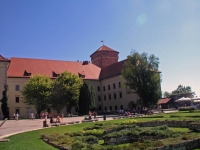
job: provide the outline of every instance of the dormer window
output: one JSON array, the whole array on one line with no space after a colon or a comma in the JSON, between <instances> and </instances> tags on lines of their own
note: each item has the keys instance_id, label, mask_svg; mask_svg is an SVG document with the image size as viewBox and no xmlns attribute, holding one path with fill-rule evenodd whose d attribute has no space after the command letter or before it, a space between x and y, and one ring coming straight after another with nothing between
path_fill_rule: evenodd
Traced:
<instances>
[{"instance_id":1,"label":"dormer window","mask_svg":"<svg viewBox=\"0 0 200 150\"><path fill-rule=\"evenodd\" d=\"M80 78L85 78L84 70L81 74L80 71L78 74Z\"/></svg>"},{"instance_id":2,"label":"dormer window","mask_svg":"<svg viewBox=\"0 0 200 150\"><path fill-rule=\"evenodd\" d=\"M31 72L27 70L25 70L23 76L31 76Z\"/></svg>"},{"instance_id":3,"label":"dormer window","mask_svg":"<svg viewBox=\"0 0 200 150\"><path fill-rule=\"evenodd\" d=\"M59 72L56 71L52 71L52 77L58 77L60 75Z\"/></svg>"}]
</instances>

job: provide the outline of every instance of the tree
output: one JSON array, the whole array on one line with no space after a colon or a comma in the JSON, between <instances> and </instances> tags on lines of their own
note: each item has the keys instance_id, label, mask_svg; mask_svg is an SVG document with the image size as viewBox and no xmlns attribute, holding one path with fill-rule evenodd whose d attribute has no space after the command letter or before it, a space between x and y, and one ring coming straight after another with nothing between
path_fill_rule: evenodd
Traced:
<instances>
[{"instance_id":1,"label":"tree","mask_svg":"<svg viewBox=\"0 0 200 150\"><path fill-rule=\"evenodd\" d=\"M190 96L195 95L195 92L192 92L191 88L192 87L188 86L179 85L176 90L172 91L172 95L174 95L181 94L179 95L183 94L189 96L187 97L192 97Z\"/></svg>"},{"instance_id":2,"label":"tree","mask_svg":"<svg viewBox=\"0 0 200 150\"><path fill-rule=\"evenodd\" d=\"M37 75L32 77L31 77L27 83L25 85L22 91L21 90L23 97L23 102L28 104L29 105L33 105L37 111L38 114L42 111L48 108L49 106L49 99L51 92L52 81L49 77L45 76Z\"/></svg>"},{"instance_id":3,"label":"tree","mask_svg":"<svg viewBox=\"0 0 200 150\"><path fill-rule=\"evenodd\" d=\"M83 84L83 82L81 78L80 78L76 75L66 71L62 73L61 73L57 79L55 79L54 83L53 81L53 85L51 99L51 107L56 110L59 114L60 110L66 106L69 110L71 113L71 108L77 106L78 104L79 97L80 91L80 89Z\"/></svg>"},{"instance_id":4,"label":"tree","mask_svg":"<svg viewBox=\"0 0 200 150\"><path fill-rule=\"evenodd\" d=\"M91 85L88 81L84 81L83 84L83 85L80 90L79 103L79 115L82 114L80 115L85 115L87 114L89 110L93 109L95 105L95 91L93 86L91 86Z\"/></svg>"},{"instance_id":5,"label":"tree","mask_svg":"<svg viewBox=\"0 0 200 150\"><path fill-rule=\"evenodd\" d=\"M193 97L195 94L195 92L193 92L190 86L184 86L180 84L179 86L178 84L178 87L170 93L168 92L164 92L164 97L173 97L177 98L186 97ZM168 95L165 94L168 93Z\"/></svg>"},{"instance_id":6,"label":"tree","mask_svg":"<svg viewBox=\"0 0 200 150\"><path fill-rule=\"evenodd\" d=\"M7 119L5 118L9 119L9 110L8 105L7 90L7 85L4 86L4 91L2 93L3 96L1 100L0 100L2 104L1 105L2 113L4 117L3 119Z\"/></svg>"},{"instance_id":7,"label":"tree","mask_svg":"<svg viewBox=\"0 0 200 150\"><path fill-rule=\"evenodd\" d=\"M167 92L166 90L163 94L164 98L169 98L171 94L172 93Z\"/></svg>"},{"instance_id":8,"label":"tree","mask_svg":"<svg viewBox=\"0 0 200 150\"><path fill-rule=\"evenodd\" d=\"M140 98L143 106L147 106L157 104L157 102L161 97L161 91L160 84L161 80L159 70L158 72L159 62L159 58L154 55L150 55L149 57L147 53L145 53L139 54L138 52L134 51L127 58L127 60L122 71L122 76L125 80L125 85L129 93L136 93Z\"/></svg>"}]
</instances>

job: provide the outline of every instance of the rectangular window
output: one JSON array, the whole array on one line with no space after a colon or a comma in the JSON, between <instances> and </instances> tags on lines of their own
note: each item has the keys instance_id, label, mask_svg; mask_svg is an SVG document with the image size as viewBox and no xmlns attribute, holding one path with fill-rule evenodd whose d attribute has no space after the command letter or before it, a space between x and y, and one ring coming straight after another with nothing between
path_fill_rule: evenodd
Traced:
<instances>
[{"instance_id":1,"label":"rectangular window","mask_svg":"<svg viewBox=\"0 0 200 150\"><path fill-rule=\"evenodd\" d=\"M15 114L18 114L16 113L20 114L20 110L19 109L15 109Z\"/></svg>"},{"instance_id":2,"label":"rectangular window","mask_svg":"<svg viewBox=\"0 0 200 150\"><path fill-rule=\"evenodd\" d=\"M105 91L105 86L103 86L103 91Z\"/></svg>"},{"instance_id":3,"label":"rectangular window","mask_svg":"<svg viewBox=\"0 0 200 150\"><path fill-rule=\"evenodd\" d=\"M116 99L116 93L114 93L114 99Z\"/></svg>"},{"instance_id":4,"label":"rectangular window","mask_svg":"<svg viewBox=\"0 0 200 150\"><path fill-rule=\"evenodd\" d=\"M100 86L97 87L98 91L100 91Z\"/></svg>"},{"instance_id":5,"label":"rectangular window","mask_svg":"<svg viewBox=\"0 0 200 150\"><path fill-rule=\"evenodd\" d=\"M113 89L115 89L115 83L113 83Z\"/></svg>"},{"instance_id":6,"label":"rectangular window","mask_svg":"<svg viewBox=\"0 0 200 150\"><path fill-rule=\"evenodd\" d=\"M110 90L110 85L108 85L108 90Z\"/></svg>"},{"instance_id":7,"label":"rectangular window","mask_svg":"<svg viewBox=\"0 0 200 150\"><path fill-rule=\"evenodd\" d=\"M117 110L117 106L115 106L115 110Z\"/></svg>"},{"instance_id":8,"label":"rectangular window","mask_svg":"<svg viewBox=\"0 0 200 150\"><path fill-rule=\"evenodd\" d=\"M15 91L19 91L20 89L19 90L19 85L15 85Z\"/></svg>"},{"instance_id":9,"label":"rectangular window","mask_svg":"<svg viewBox=\"0 0 200 150\"><path fill-rule=\"evenodd\" d=\"M78 112L78 107L75 107L75 112Z\"/></svg>"},{"instance_id":10,"label":"rectangular window","mask_svg":"<svg viewBox=\"0 0 200 150\"><path fill-rule=\"evenodd\" d=\"M111 100L111 94L109 94L109 100Z\"/></svg>"},{"instance_id":11,"label":"rectangular window","mask_svg":"<svg viewBox=\"0 0 200 150\"><path fill-rule=\"evenodd\" d=\"M100 107L99 105L98 110L101 111L101 106Z\"/></svg>"},{"instance_id":12,"label":"rectangular window","mask_svg":"<svg viewBox=\"0 0 200 150\"><path fill-rule=\"evenodd\" d=\"M15 102L18 103L19 103L19 97L15 97Z\"/></svg>"},{"instance_id":13,"label":"rectangular window","mask_svg":"<svg viewBox=\"0 0 200 150\"><path fill-rule=\"evenodd\" d=\"M105 111L107 111L107 107L105 107Z\"/></svg>"},{"instance_id":14,"label":"rectangular window","mask_svg":"<svg viewBox=\"0 0 200 150\"><path fill-rule=\"evenodd\" d=\"M122 98L122 92L119 92L119 98Z\"/></svg>"},{"instance_id":15,"label":"rectangular window","mask_svg":"<svg viewBox=\"0 0 200 150\"><path fill-rule=\"evenodd\" d=\"M110 106L110 110L112 111L112 106Z\"/></svg>"},{"instance_id":16,"label":"rectangular window","mask_svg":"<svg viewBox=\"0 0 200 150\"><path fill-rule=\"evenodd\" d=\"M117 83L119 84L119 88L121 88L121 82Z\"/></svg>"},{"instance_id":17,"label":"rectangular window","mask_svg":"<svg viewBox=\"0 0 200 150\"><path fill-rule=\"evenodd\" d=\"M104 101L106 101L106 95L104 95Z\"/></svg>"},{"instance_id":18,"label":"rectangular window","mask_svg":"<svg viewBox=\"0 0 200 150\"><path fill-rule=\"evenodd\" d=\"M123 109L123 105L121 105L121 109Z\"/></svg>"},{"instance_id":19,"label":"rectangular window","mask_svg":"<svg viewBox=\"0 0 200 150\"><path fill-rule=\"evenodd\" d=\"M98 101L101 101L101 96L98 96Z\"/></svg>"}]
</instances>

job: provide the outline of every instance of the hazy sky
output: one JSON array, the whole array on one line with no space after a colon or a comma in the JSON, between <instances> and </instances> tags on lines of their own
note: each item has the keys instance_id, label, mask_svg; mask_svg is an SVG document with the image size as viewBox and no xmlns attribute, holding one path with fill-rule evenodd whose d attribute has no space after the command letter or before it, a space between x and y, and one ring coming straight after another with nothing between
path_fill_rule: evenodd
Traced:
<instances>
[{"instance_id":1,"label":"hazy sky","mask_svg":"<svg viewBox=\"0 0 200 150\"><path fill-rule=\"evenodd\" d=\"M37 58L76 61L90 60L90 55L102 45L101 40L104 40L104 44L113 49L119 52L119 60L124 60L133 48L140 53L144 52L156 55L160 60L160 65L159 69L162 73L162 92L166 91L170 92L176 89L179 84L186 86L190 86L195 93L200 97L200 73L199 69L200 61L200 0L108 0L31 0L0 0L0 54L7 58L14 57Z\"/></svg>"}]
</instances>

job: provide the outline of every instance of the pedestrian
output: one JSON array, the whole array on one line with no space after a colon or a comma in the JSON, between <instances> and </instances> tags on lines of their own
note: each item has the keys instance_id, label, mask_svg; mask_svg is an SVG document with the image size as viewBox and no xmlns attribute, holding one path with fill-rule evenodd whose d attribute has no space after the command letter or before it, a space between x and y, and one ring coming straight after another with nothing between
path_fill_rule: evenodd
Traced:
<instances>
[{"instance_id":1,"label":"pedestrian","mask_svg":"<svg viewBox=\"0 0 200 150\"><path fill-rule=\"evenodd\" d=\"M13 119L15 119L16 115L15 117L15 112L13 115Z\"/></svg>"},{"instance_id":2,"label":"pedestrian","mask_svg":"<svg viewBox=\"0 0 200 150\"><path fill-rule=\"evenodd\" d=\"M20 114L16 113L15 118L16 121L19 121L19 117L18 119L19 115Z\"/></svg>"},{"instance_id":3,"label":"pedestrian","mask_svg":"<svg viewBox=\"0 0 200 150\"><path fill-rule=\"evenodd\" d=\"M93 112L94 118L95 119L96 119L96 115L97 115L95 111Z\"/></svg>"},{"instance_id":4,"label":"pedestrian","mask_svg":"<svg viewBox=\"0 0 200 150\"><path fill-rule=\"evenodd\" d=\"M64 114L62 111L61 118L63 122Z\"/></svg>"}]
</instances>

